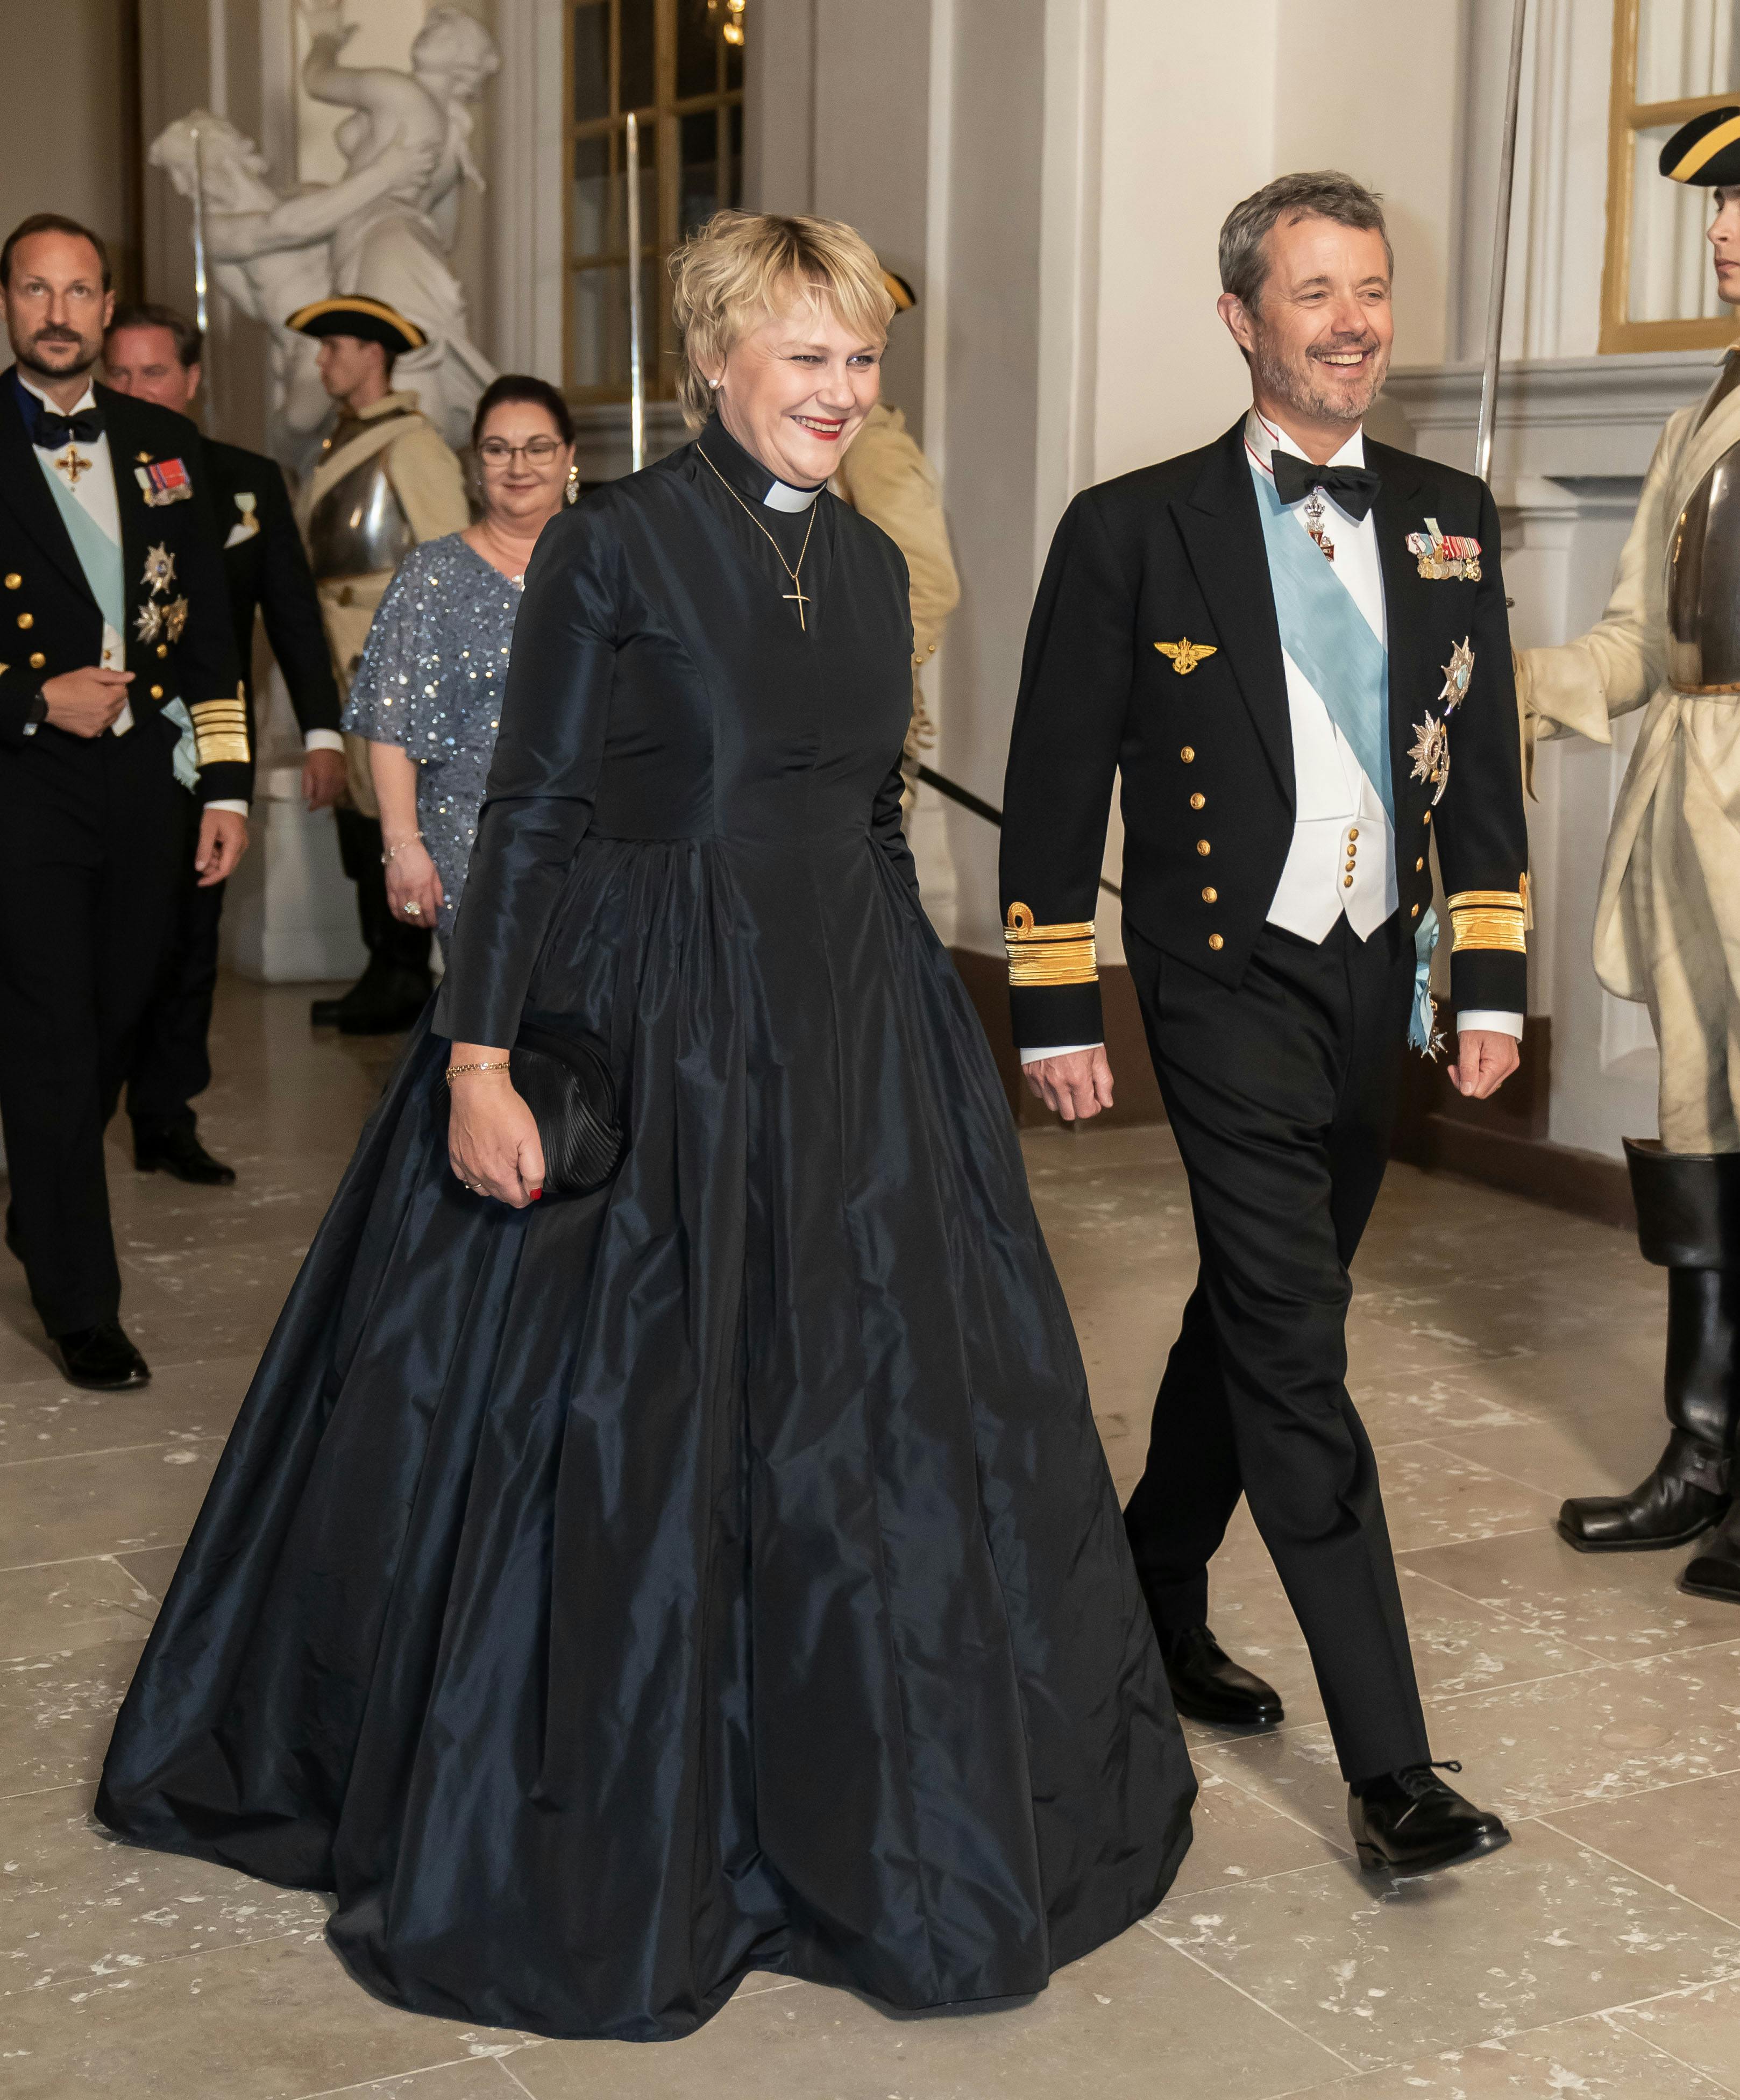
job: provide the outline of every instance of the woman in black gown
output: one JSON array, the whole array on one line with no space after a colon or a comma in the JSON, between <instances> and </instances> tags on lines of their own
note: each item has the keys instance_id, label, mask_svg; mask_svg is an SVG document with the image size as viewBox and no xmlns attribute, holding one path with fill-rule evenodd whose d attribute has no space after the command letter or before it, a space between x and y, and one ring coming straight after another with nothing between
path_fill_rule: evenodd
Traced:
<instances>
[{"instance_id":1,"label":"woman in black gown","mask_svg":"<svg viewBox=\"0 0 1740 2100\"><path fill-rule=\"evenodd\" d=\"M97 1812L126 1837L337 1895L329 1939L360 1982L404 2007L570 2036L677 2037L711 2017L751 1967L856 1988L901 2008L1025 1993L1154 1906L1187 1846L1192 1783L1094 1424L1070 1320L1033 1214L1008 1110L970 1003L921 911L899 814L911 644L904 564L891 540L817 486L871 404L888 302L871 252L844 227L725 214L678 259L690 399L718 404L697 441L551 522L528 572L488 794L443 990L373 1115L271 1341L116 1727ZM632 1133L621 1171L599 1197L540 1205L536 1128L505 1074L455 1066L500 1062L525 1017L607 1043Z\"/></svg>"}]
</instances>

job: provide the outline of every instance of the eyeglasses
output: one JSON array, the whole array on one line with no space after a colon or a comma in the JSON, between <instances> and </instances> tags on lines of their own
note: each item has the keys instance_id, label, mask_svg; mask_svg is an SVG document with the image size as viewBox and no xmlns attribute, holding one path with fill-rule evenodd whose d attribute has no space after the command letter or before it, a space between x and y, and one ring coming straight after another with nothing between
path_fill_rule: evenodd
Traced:
<instances>
[{"instance_id":1,"label":"eyeglasses","mask_svg":"<svg viewBox=\"0 0 1740 2100\"><path fill-rule=\"evenodd\" d=\"M540 435L521 445L510 445L500 439L485 439L478 448L479 457L494 469L507 465L517 454L523 454L530 465L545 467L556 458L562 448L557 439Z\"/></svg>"}]
</instances>

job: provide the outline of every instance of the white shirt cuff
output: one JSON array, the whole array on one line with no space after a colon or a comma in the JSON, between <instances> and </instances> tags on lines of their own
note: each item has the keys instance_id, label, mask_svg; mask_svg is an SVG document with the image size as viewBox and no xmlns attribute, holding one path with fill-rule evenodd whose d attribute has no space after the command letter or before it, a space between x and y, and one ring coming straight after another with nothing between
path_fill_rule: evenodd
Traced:
<instances>
[{"instance_id":1,"label":"white shirt cuff","mask_svg":"<svg viewBox=\"0 0 1740 2100\"><path fill-rule=\"evenodd\" d=\"M249 805L245 801L223 799L212 801L203 805L203 809L230 812L246 818L249 814Z\"/></svg>"},{"instance_id":2,"label":"white shirt cuff","mask_svg":"<svg viewBox=\"0 0 1740 2100\"><path fill-rule=\"evenodd\" d=\"M1475 1030L1505 1034L1520 1041L1523 1037L1525 1017L1520 1013L1497 1010L1471 1009L1457 1013L1458 1032Z\"/></svg>"},{"instance_id":3,"label":"white shirt cuff","mask_svg":"<svg viewBox=\"0 0 1740 2100\"><path fill-rule=\"evenodd\" d=\"M1102 1042L1077 1043L1038 1048L1023 1048L1019 1052L1020 1061L1024 1066L1044 1059L1072 1054L1077 1052L1103 1047Z\"/></svg>"},{"instance_id":4,"label":"white shirt cuff","mask_svg":"<svg viewBox=\"0 0 1740 2100\"><path fill-rule=\"evenodd\" d=\"M304 752L324 750L337 752L341 754L345 749L344 738L340 731L317 728L304 732Z\"/></svg>"}]
</instances>

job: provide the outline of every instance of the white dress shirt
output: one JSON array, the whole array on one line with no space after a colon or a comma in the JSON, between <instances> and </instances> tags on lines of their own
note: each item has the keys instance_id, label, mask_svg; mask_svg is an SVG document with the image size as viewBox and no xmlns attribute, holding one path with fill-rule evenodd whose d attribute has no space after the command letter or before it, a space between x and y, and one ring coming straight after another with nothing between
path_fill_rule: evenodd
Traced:
<instances>
[{"instance_id":1,"label":"white dress shirt","mask_svg":"<svg viewBox=\"0 0 1740 2100\"><path fill-rule=\"evenodd\" d=\"M46 478L68 490L84 512L118 549L123 541L112 455L106 430L90 443L71 441L55 452L40 446L33 447ZM116 670L126 669L126 640L104 619L100 668ZM64 411L20 373L20 378L25 389L54 413L76 415L96 407L94 390L89 384L71 411ZM134 726L130 701L124 704L109 733L120 737ZM228 799L213 801L205 806L247 816L249 806L245 801ZM74 475L75 457L84 464Z\"/></svg>"},{"instance_id":2,"label":"white dress shirt","mask_svg":"<svg viewBox=\"0 0 1740 2100\"><path fill-rule=\"evenodd\" d=\"M1266 916L1269 922L1316 945L1324 942L1344 915L1359 939L1367 940L1399 908L1392 829L1381 800L1311 681L1283 651L1294 762L1296 825L1288 856ZM1333 548L1335 571L1380 643L1387 647L1387 628L1375 508L1358 521L1340 509L1326 491L1288 506L1304 532L1315 528ZM1253 408L1246 419L1245 443L1253 470L1273 479L1269 461L1277 448L1305 459L1302 448ZM1522 1014L1471 1009L1458 1015L1458 1030L1485 1029L1522 1038ZM1356 431L1328 464L1364 467L1363 431ZM1020 1051L1023 1065L1098 1045L1072 1044Z\"/></svg>"}]
</instances>

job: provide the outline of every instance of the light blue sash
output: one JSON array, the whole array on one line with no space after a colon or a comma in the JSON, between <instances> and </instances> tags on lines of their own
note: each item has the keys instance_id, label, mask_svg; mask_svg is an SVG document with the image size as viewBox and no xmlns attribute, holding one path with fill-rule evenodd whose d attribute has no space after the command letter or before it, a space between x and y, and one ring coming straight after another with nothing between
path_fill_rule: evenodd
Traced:
<instances>
[{"instance_id":1,"label":"light blue sash","mask_svg":"<svg viewBox=\"0 0 1740 2100\"><path fill-rule=\"evenodd\" d=\"M1271 477L1253 467L1282 647L1324 700L1327 711L1379 795L1393 827L1395 815L1388 744L1388 655L1332 566L1283 506Z\"/></svg>"},{"instance_id":2,"label":"light blue sash","mask_svg":"<svg viewBox=\"0 0 1740 2100\"><path fill-rule=\"evenodd\" d=\"M52 468L44 467L44 473L93 596L108 625L125 638L126 613L124 560L121 549L89 515Z\"/></svg>"}]
</instances>

